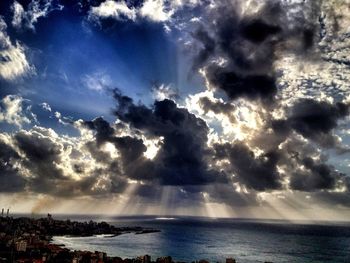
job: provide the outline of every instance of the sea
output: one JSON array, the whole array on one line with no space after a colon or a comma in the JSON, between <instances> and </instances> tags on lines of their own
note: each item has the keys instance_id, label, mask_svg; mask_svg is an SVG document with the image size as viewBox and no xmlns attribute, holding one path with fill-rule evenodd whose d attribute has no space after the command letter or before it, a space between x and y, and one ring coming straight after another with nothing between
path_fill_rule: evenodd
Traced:
<instances>
[{"instance_id":1,"label":"sea","mask_svg":"<svg viewBox=\"0 0 350 263\"><path fill-rule=\"evenodd\" d=\"M226 258L232 257L239 263L274 262L289 262L312 263L322 262L343 263L350 262L350 223L308 222L299 221L291 223L287 221L275 220L222 219L190 217L131 216L133 217L111 217L103 220L116 226L138 226L157 229L162 232L143 234L137 234L131 233L113 237L103 235L88 237L81 237L55 236L52 241L57 244L63 244L68 248L74 250L102 251L111 256L118 256L124 258L133 258L147 254L151 256L153 260L161 256L170 256L176 261L191 262L203 259L213 262L225 262ZM74 216L69 219L81 221L93 219L101 222L101 218L90 218Z\"/></svg>"}]
</instances>

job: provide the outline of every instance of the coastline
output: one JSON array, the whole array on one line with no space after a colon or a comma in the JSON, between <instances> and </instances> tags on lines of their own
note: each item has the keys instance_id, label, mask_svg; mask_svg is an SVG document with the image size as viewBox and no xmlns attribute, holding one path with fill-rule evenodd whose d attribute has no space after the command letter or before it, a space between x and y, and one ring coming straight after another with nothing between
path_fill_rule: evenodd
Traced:
<instances>
[{"instance_id":1,"label":"coastline","mask_svg":"<svg viewBox=\"0 0 350 263\"><path fill-rule=\"evenodd\" d=\"M116 227L105 222L86 221L82 222L68 220L57 220L52 218L52 215L48 214L46 218L40 218L36 219L32 218L24 217L15 218L6 216L0 218L0 262L34 262L38 263L45 262L71 262L76 263L81 262L129 262L129 259L122 259L119 257L108 257L105 252L99 251L72 250L67 248L65 244L55 244L52 238L56 236L77 237L87 237L102 236L105 238L115 237L125 234L132 234L139 235L160 232L160 230L151 228L145 228L137 226L129 227ZM92 259L90 261L86 258Z\"/></svg>"},{"instance_id":2,"label":"coastline","mask_svg":"<svg viewBox=\"0 0 350 263\"><path fill-rule=\"evenodd\" d=\"M119 227L138 225L148 228L161 229L160 233L137 235L127 232L122 235L112 237L108 234L86 235L60 235L58 240L54 243L46 240L45 234L48 218L37 218L37 220L22 217L22 219L14 218L0 218L17 224L10 225L12 229L5 238L9 243L4 240L5 248L9 253L5 255L0 253L0 259L11 255L11 245L15 254L23 258L30 253L36 257L40 256L47 257L45 261L35 261L39 262L64 262L62 258L86 257L95 258L100 254L105 256L104 262L117 258L120 262L136 260L139 256L148 254L152 256L152 261L167 255L172 256L172 261L181 262L195 262L201 258L211 262L224 262L226 258L234 258L239 263L276 262L303 262L308 263L315 262L347 262L350 256L349 252L343 249L345 244L350 244L350 225L294 224L287 222L273 222L245 220L177 217L173 220L168 220L144 218L128 218L120 221L118 217L106 219L109 224ZM17 237L14 241L13 230L17 226L24 227L20 221L39 222L45 230L42 234L37 232L33 237L28 237L29 232L34 234L35 230L27 226L22 234L17 233ZM61 257L59 261L52 261L57 256ZM27 251L17 251L17 249L22 250L25 245ZM78 224L90 223L80 220ZM85 217L85 220L89 221L92 217ZM60 223L68 220L56 220ZM0 226L0 234L4 228ZM4 262L17 262L12 260ZM329 251L335 252L329 255ZM339 246L339 241L343 245Z\"/></svg>"},{"instance_id":3,"label":"coastline","mask_svg":"<svg viewBox=\"0 0 350 263\"><path fill-rule=\"evenodd\" d=\"M184 261L174 261L171 256L162 256L152 260L151 256L147 254L131 258L124 258L117 256L108 256L106 252L102 251L89 251L85 249L77 250L67 248L66 243L54 243L54 237L81 238L96 237L111 238L126 234L131 234L140 235L160 232L160 230L152 228L137 227L116 227L105 222L95 222L91 220L88 222L81 222L68 220L55 220L49 213L46 218L35 218L21 217L17 218L11 217L0 217L0 262L37 263L121 263L184 263ZM236 263L236 260L232 258L226 258L225 263ZM210 263L206 260L202 259L191 262L204 263Z\"/></svg>"}]
</instances>

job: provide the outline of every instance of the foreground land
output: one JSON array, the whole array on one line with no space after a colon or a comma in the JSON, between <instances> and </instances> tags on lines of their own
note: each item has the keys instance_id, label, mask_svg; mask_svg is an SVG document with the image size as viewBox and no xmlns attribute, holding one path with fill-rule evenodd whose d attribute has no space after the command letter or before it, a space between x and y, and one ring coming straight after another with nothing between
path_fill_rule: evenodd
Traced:
<instances>
[{"instance_id":1,"label":"foreground land","mask_svg":"<svg viewBox=\"0 0 350 263\"><path fill-rule=\"evenodd\" d=\"M111 237L127 233L144 234L159 232L159 230L139 227L116 227L105 222L81 222L66 220L54 220L50 214L45 218L38 219L23 217L16 218L10 217L0 217L0 262L75 262L73 263L87 262L91 263L96 262L132 262L116 257L108 257L104 252L71 251L62 245L52 244L51 241L53 236L89 236L105 234Z\"/></svg>"}]
</instances>

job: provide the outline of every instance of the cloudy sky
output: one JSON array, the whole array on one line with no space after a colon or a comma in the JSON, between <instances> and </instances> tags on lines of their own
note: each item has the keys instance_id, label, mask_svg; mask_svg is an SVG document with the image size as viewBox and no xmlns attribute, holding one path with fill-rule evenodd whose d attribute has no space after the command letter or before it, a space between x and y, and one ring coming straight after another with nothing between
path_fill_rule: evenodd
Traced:
<instances>
[{"instance_id":1,"label":"cloudy sky","mask_svg":"<svg viewBox=\"0 0 350 263\"><path fill-rule=\"evenodd\" d=\"M350 0L217 0L76 0L6 0L0 2L0 205L15 212L52 213L192 215L204 216L326 220L348 220L350 216L350 59Z\"/></svg>"}]
</instances>

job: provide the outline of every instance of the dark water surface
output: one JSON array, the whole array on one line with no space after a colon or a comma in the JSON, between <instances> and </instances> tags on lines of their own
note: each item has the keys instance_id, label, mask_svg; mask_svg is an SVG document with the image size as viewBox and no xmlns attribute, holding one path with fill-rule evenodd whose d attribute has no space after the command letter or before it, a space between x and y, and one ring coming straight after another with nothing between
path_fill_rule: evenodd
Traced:
<instances>
[{"instance_id":1,"label":"dark water surface","mask_svg":"<svg viewBox=\"0 0 350 263\"><path fill-rule=\"evenodd\" d=\"M75 249L107 252L111 256L116 256L132 258L140 255L149 254L154 259L160 256L171 255L175 260L191 262L195 260L204 259L215 262L219 261L223 262L228 257L233 257L240 263L262 262L266 261L279 262L350 262L350 225L345 223L333 224L326 223L308 224L301 222L294 224L283 221L224 219L192 218L185 218L179 217L171 219L148 217L119 217L105 220L117 226L140 226L158 228L162 232L138 235L132 234L126 234L115 237L106 237L102 236L92 237L55 237L53 242L65 244L67 248Z\"/></svg>"}]
</instances>

